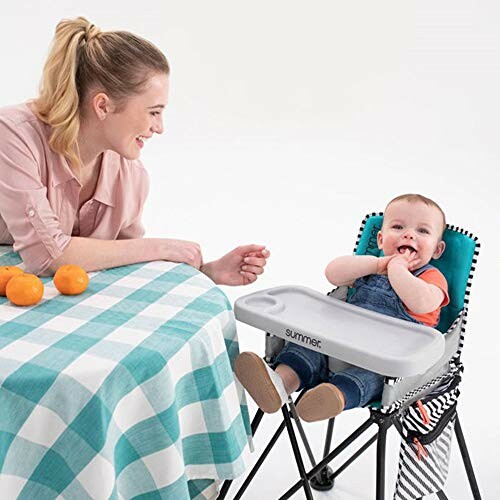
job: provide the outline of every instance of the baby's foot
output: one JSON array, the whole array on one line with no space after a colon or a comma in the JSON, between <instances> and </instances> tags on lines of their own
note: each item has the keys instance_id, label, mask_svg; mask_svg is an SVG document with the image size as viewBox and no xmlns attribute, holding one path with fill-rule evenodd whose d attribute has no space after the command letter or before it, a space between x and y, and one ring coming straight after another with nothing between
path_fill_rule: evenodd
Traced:
<instances>
[{"instance_id":1,"label":"baby's foot","mask_svg":"<svg viewBox=\"0 0 500 500\"><path fill-rule=\"evenodd\" d=\"M341 413L345 406L345 400L342 391L334 385L329 383L323 383L306 392L299 401L296 408L300 418L308 422L313 422L328 419L335 417Z\"/></svg>"},{"instance_id":2,"label":"baby's foot","mask_svg":"<svg viewBox=\"0 0 500 500\"><path fill-rule=\"evenodd\" d=\"M283 382L280 376L273 371L257 354L250 352L243 352L235 359L234 371L237 377L243 386L254 400L260 409L266 413L273 413L277 411L284 405L288 398Z\"/></svg>"}]
</instances>

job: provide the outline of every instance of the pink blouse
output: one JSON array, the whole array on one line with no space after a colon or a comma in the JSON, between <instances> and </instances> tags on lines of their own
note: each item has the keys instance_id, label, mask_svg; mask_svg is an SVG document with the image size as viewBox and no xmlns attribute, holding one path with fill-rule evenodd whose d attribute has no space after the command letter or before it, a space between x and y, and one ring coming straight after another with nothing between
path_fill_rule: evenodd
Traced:
<instances>
[{"instance_id":1,"label":"pink blouse","mask_svg":"<svg viewBox=\"0 0 500 500\"><path fill-rule=\"evenodd\" d=\"M0 108L0 244L12 244L15 251L19 252L27 271L38 274L46 270L62 253L72 236L106 239L140 238L145 234L141 220L143 208L149 189L149 180L147 172L139 160L128 160L111 151L106 151L103 155L99 177L94 194L79 210L79 194L82 186L71 170L65 158L51 150L48 143L50 127L37 118L27 104L23 104Z\"/></svg>"}]
</instances>

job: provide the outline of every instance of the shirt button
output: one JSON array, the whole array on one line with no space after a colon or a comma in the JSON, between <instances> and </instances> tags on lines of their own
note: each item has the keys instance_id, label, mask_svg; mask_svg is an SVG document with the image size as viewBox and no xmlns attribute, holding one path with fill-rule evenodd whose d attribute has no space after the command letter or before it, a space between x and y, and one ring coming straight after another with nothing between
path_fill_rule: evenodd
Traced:
<instances>
[{"instance_id":1,"label":"shirt button","mask_svg":"<svg viewBox=\"0 0 500 500\"><path fill-rule=\"evenodd\" d=\"M28 213L29 217L33 217L35 215L35 211L32 209L30 209Z\"/></svg>"}]
</instances>

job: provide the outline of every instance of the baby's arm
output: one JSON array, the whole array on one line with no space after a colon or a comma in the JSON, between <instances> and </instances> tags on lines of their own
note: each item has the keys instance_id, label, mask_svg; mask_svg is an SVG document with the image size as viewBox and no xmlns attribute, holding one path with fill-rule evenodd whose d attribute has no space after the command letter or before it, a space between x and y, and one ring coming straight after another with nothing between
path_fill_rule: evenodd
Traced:
<instances>
[{"instance_id":1,"label":"baby's arm","mask_svg":"<svg viewBox=\"0 0 500 500\"><path fill-rule=\"evenodd\" d=\"M372 274L380 274L385 272L387 267L388 262L392 259L392 256L378 258L374 256L363 256L349 255L336 258L329 263L325 270L325 275L329 282L337 286L352 285L357 278Z\"/></svg>"},{"instance_id":2,"label":"baby's arm","mask_svg":"<svg viewBox=\"0 0 500 500\"><path fill-rule=\"evenodd\" d=\"M428 283L412 274L409 269L411 266L411 256L404 254L392 259L387 266L389 280L393 289L407 308L411 311L418 314L424 314L435 310L442 304L444 297L444 293L440 288L435 285Z\"/></svg>"}]
</instances>

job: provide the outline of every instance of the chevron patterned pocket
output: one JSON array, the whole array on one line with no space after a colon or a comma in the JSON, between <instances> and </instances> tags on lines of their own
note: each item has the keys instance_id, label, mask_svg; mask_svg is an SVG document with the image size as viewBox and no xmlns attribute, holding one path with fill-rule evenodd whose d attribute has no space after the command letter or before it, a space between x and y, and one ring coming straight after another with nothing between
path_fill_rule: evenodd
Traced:
<instances>
[{"instance_id":1,"label":"chevron patterned pocket","mask_svg":"<svg viewBox=\"0 0 500 500\"><path fill-rule=\"evenodd\" d=\"M413 500L434 493L443 489L448 472L451 444L456 415L456 409L459 392L460 375L456 374L444 381L428 395L405 409L400 416L396 425L402 437L400 450L399 467L394 500Z\"/></svg>"}]
</instances>

